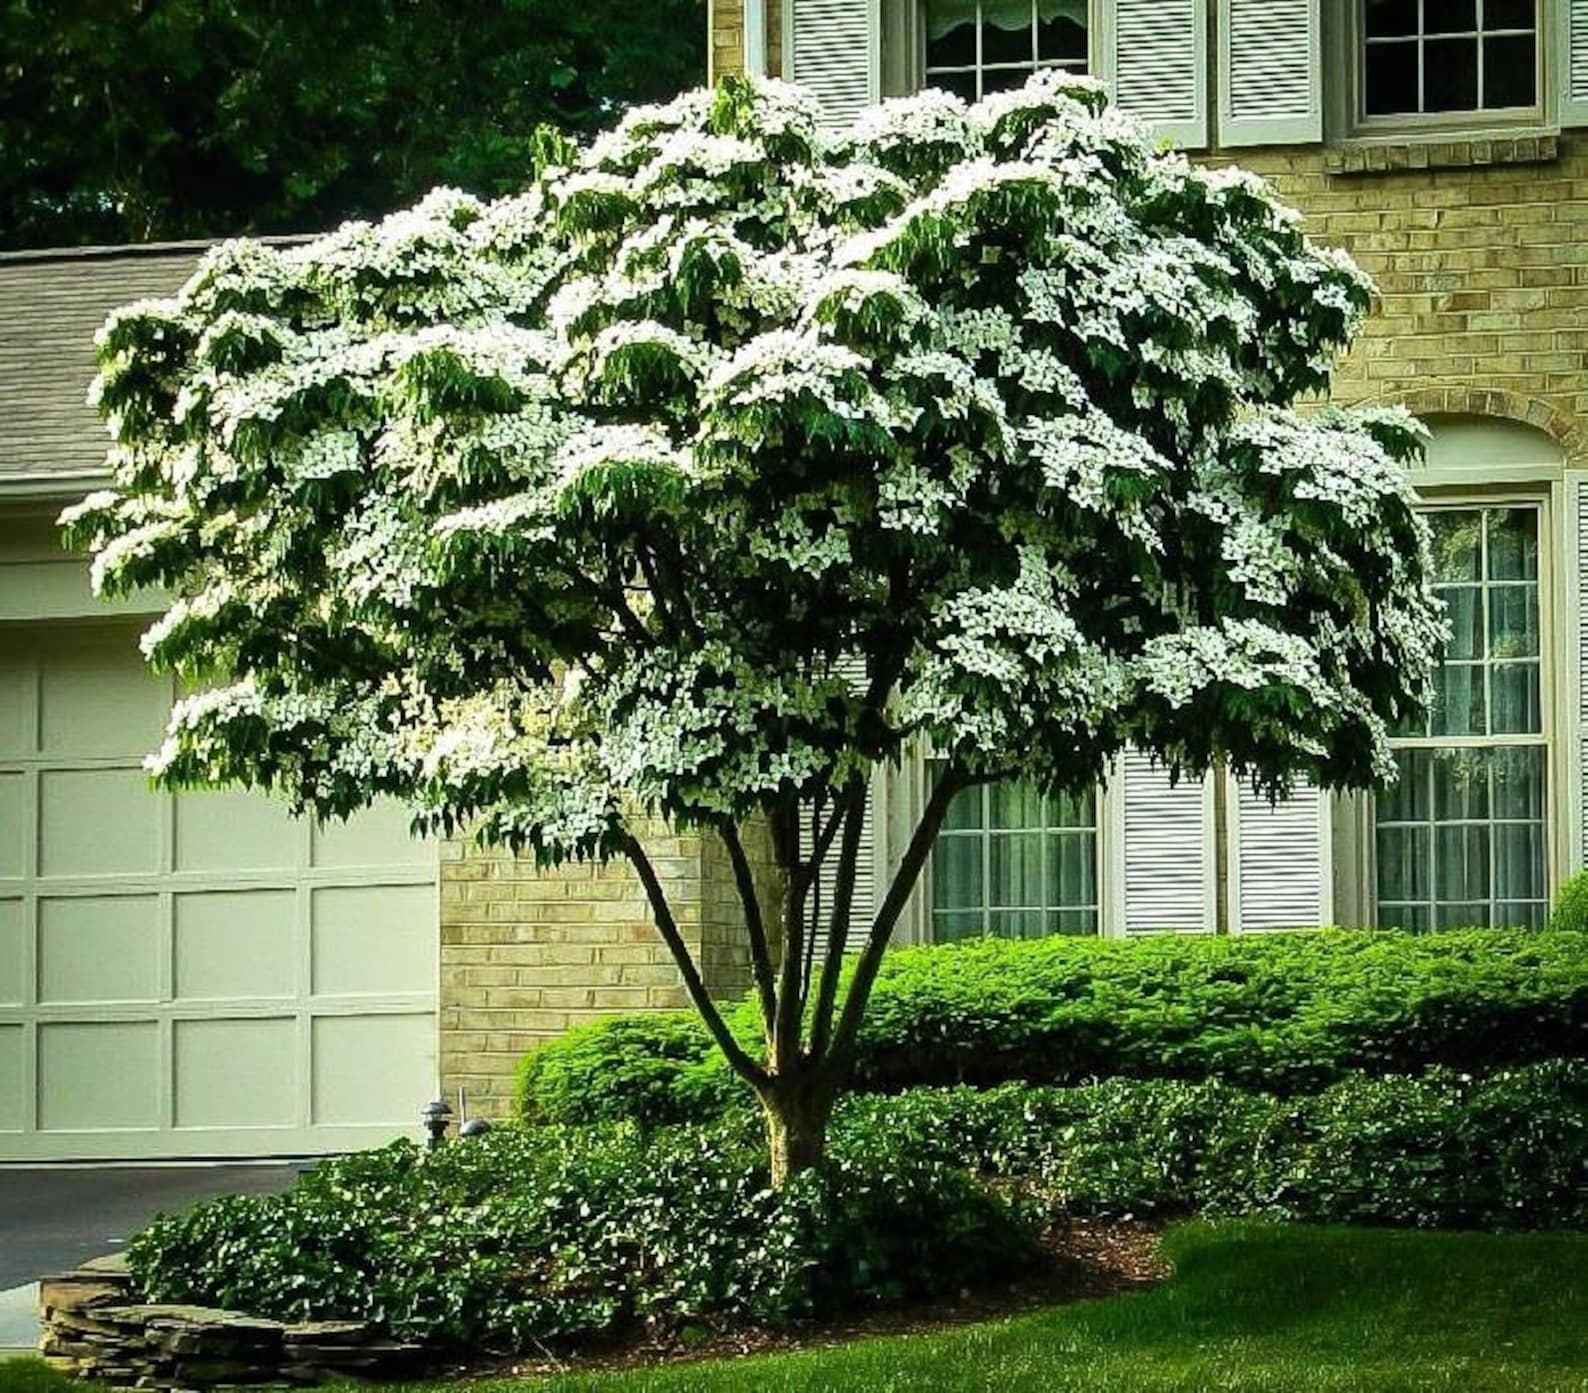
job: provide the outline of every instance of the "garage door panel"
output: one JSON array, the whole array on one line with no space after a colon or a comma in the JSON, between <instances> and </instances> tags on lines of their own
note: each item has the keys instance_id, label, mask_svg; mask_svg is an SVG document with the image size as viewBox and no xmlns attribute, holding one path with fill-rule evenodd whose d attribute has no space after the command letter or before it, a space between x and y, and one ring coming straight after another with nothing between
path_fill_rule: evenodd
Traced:
<instances>
[{"instance_id":1,"label":"garage door panel","mask_svg":"<svg viewBox=\"0 0 1588 1393\"><path fill-rule=\"evenodd\" d=\"M315 824L313 840L313 865L322 869L428 865L432 853L427 842L409 836L410 817L402 805L390 800L381 800L365 811L344 822L333 821Z\"/></svg>"},{"instance_id":2,"label":"garage door panel","mask_svg":"<svg viewBox=\"0 0 1588 1393\"><path fill-rule=\"evenodd\" d=\"M297 976L297 893L291 888L263 890L213 890L177 894L174 909L174 993L183 1001L295 996Z\"/></svg>"},{"instance_id":3,"label":"garage door panel","mask_svg":"<svg viewBox=\"0 0 1588 1393\"><path fill-rule=\"evenodd\" d=\"M436 1071L434 1019L429 1014L320 1016L312 1024L312 1121L324 1125L370 1124L413 1113L415 1098L425 1098L434 1091Z\"/></svg>"},{"instance_id":4,"label":"garage door panel","mask_svg":"<svg viewBox=\"0 0 1588 1393\"><path fill-rule=\"evenodd\" d=\"M47 877L66 877L156 873L160 868L162 801L150 792L147 777L138 769L107 769L103 770L47 770L39 775L39 837L40 875Z\"/></svg>"},{"instance_id":5,"label":"garage door panel","mask_svg":"<svg viewBox=\"0 0 1588 1393\"><path fill-rule=\"evenodd\" d=\"M32 664L19 653L0 653L0 759L20 757L33 752L34 740L32 687L34 679Z\"/></svg>"},{"instance_id":6,"label":"garage door panel","mask_svg":"<svg viewBox=\"0 0 1588 1393\"><path fill-rule=\"evenodd\" d=\"M173 1026L175 1124L178 1128L289 1127L296 1121L297 1081L302 1074L297 1058L297 1021L291 1017L274 1018L179 1020Z\"/></svg>"},{"instance_id":7,"label":"garage door panel","mask_svg":"<svg viewBox=\"0 0 1588 1393\"><path fill-rule=\"evenodd\" d=\"M47 1131L98 1129L154 1129L160 1125L160 1044L158 1023L150 1020L126 1022L43 1022L38 1027L38 1104L40 1129Z\"/></svg>"},{"instance_id":8,"label":"garage door panel","mask_svg":"<svg viewBox=\"0 0 1588 1393\"><path fill-rule=\"evenodd\" d=\"M23 1054L24 1034L21 1025L0 1025L0 1131L17 1131L23 1127L27 1093Z\"/></svg>"},{"instance_id":9,"label":"garage door panel","mask_svg":"<svg viewBox=\"0 0 1588 1393\"><path fill-rule=\"evenodd\" d=\"M321 887L312 892L312 989L316 995L346 995L433 991L437 956L435 941L436 908L434 892L428 885Z\"/></svg>"},{"instance_id":10,"label":"garage door panel","mask_svg":"<svg viewBox=\"0 0 1588 1393\"><path fill-rule=\"evenodd\" d=\"M170 704L169 683L153 677L142 663L133 634L121 633L113 639L44 647L39 664L39 732L41 748L46 755L84 757L142 754L159 746Z\"/></svg>"},{"instance_id":11,"label":"garage door panel","mask_svg":"<svg viewBox=\"0 0 1588 1393\"><path fill-rule=\"evenodd\" d=\"M179 872L233 872L241 870L292 870L300 864L306 829L284 807L262 795L240 790L184 792L175 798L175 869Z\"/></svg>"},{"instance_id":12,"label":"garage door panel","mask_svg":"<svg viewBox=\"0 0 1588 1393\"><path fill-rule=\"evenodd\" d=\"M27 777L22 772L0 773L0 880L19 879L25 874L28 819L26 815L29 793Z\"/></svg>"},{"instance_id":13,"label":"garage door panel","mask_svg":"<svg viewBox=\"0 0 1588 1393\"><path fill-rule=\"evenodd\" d=\"M93 630L11 629L0 653L0 1161L315 1153L373 1144L412 1131L418 1107L436 1091L436 905L434 845L408 837L405 813L393 804L318 832L263 795L237 790L172 794L154 791L140 765L162 737L172 684L143 670L133 627L122 621Z\"/></svg>"},{"instance_id":14,"label":"garage door panel","mask_svg":"<svg viewBox=\"0 0 1588 1393\"><path fill-rule=\"evenodd\" d=\"M158 895L43 897L38 902L38 1000L43 1003L97 1003L157 1000L160 996L161 903Z\"/></svg>"},{"instance_id":15,"label":"garage door panel","mask_svg":"<svg viewBox=\"0 0 1588 1393\"><path fill-rule=\"evenodd\" d=\"M0 899L0 1005L20 1004L24 999L25 960L24 956L25 906L20 898Z\"/></svg>"}]
</instances>

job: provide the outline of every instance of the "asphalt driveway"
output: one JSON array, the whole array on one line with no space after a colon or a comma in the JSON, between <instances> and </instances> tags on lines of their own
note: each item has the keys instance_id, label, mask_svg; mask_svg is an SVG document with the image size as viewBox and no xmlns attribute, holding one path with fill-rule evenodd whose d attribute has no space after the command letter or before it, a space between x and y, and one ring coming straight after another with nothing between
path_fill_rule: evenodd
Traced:
<instances>
[{"instance_id":1,"label":"asphalt driveway","mask_svg":"<svg viewBox=\"0 0 1588 1393\"><path fill-rule=\"evenodd\" d=\"M266 1163L147 1166L76 1165L72 1166L0 1166L0 1291L17 1287L95 1256L115 1251L130 1235L159 1213L181 1212L197 1201L225 1194L270 1192L285 1188L308 1162L275 1161Z\"/></svg>"}]
</instances>

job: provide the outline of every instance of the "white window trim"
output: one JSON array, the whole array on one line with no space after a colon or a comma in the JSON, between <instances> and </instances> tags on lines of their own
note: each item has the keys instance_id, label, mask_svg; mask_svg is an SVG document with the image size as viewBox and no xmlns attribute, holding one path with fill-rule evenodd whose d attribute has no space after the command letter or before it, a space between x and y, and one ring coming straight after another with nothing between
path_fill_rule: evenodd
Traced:
<instances>
[{"instance_id":1,"label":"white window trim","mask_svg":"<svg viewBox=\"0 0 1588 1393\"><path fill-rule=\"evenodd\" d=\"M1528 108L1372 116L1365 113L1364 76L1365 63L1364 0L1334 0L1324 48L1341 60L1326 66L1345 76L1327 96L1341 144L1397 144L1555 133L1559 132L1557 90L1559 24L1555 0L1536 0L1537 91L1535 104Z\"/></svg>"},{"instance_id":2,"label":"white window trim","mask_svg":"<svg viewBox=\"0 0 1588 1393\"><path fill-rule=\"evenodd\" d=\"M1540 675L1540 733L1523 735L1402 737L1392 740L1394 748L1454 748L1543 747L1545 776L1544 818L1545 888L1551 897L1573 861L1568 839L1572 832L1571 762L1563 738L1571 733L1561 714L1566 704L1561 689L1562 673L1556 650L1567 609L1564 572L1557 535L1561 503L1556 488L1448 489L1429 490L1426 481L1417 479L1423 512L1528 507L1538 512ZM1376 847L1376 797L1369 795L1361 799L1361 901L1368 927L1379 928ZM1541 468L1540 474L1559 472Z\"/></svg>"},{"instance_id":3,"label":"white window trim","mask_svg":"<svg viewBox=\"0 0 1588 1393\"><path fill-rule=\"evenodd\" d=\"M902 3L903 11L896 29L885 26L884 32L902 42L906 49L905 63L896 70L899 74L898 82L907 94L923 90L926 79L926 32L923 16L926 0L884 0L884 4ZM1108 50L1104 34L1109 7L1100 0L1088 0L1087 36L1088 40L1087 74L1107 80L1104 70ZM890 70L888 55L883 54L882 65L885 83Z\"/></svg>"}]
</instances>

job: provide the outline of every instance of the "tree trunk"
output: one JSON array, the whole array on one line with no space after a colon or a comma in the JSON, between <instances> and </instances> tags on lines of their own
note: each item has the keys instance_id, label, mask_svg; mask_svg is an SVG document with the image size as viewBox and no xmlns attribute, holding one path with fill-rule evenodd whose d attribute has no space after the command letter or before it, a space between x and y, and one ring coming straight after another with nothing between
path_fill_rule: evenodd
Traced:
<instances>
[{"instance_id":1,"label":"tree trunk","mask_svg":"<svg viewBox=\"0 0 1588 1393\"><path fill-rule=\"evenodd\" d=\"M833 1100L832 1090L816 1090L804 1079L791 1084L775 1079L761 1099L770 1160L772 1189L781 1189L790 1179L820 1162L824 1155Z\"/></svg>"}]
</instances>

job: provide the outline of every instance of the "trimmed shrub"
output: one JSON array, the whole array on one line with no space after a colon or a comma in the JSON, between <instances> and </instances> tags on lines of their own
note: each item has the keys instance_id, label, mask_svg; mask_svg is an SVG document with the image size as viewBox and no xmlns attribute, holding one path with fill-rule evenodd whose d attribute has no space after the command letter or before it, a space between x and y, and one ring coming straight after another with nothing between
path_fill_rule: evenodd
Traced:
<instances>
[{"instance_id":1,"label":"trimmed shrub","mask_svg":"<svg viewBox=\"0 0 1588 1393\"><path fill-rule=\"evenodd\" d=\"M1562 885L1556 894L1549 920L1549 929L1555 931L1583 932L1588 930L1588 869L1578 872Z\"/></svg>"},{"instance_id":2,"label":"trimmed shrub","mask_svg":"<svg viewBox=\"0 0 1588 1393\"><path fill-rule=\"evenodd\" d=\"M1031 1181L1060 1212L1088 1215L1201 1214L1428 1227L1544 1228L1588 1225L1588 1063L1551 1061L1477 1078L1437 1069L1417 1078L1349 1078L1311 1097L1280 1098L1213 1081L1115 1080L1079 1088L917 1089L894 1097L854 1096L841 1101L834 1125L834 1150L886 1147L917 1158L972 1167L981 1173Z\"/></svg>"},{"instance_id":3,"label":"trimmed shrub","mask_svg":"<svg viewBox=\"0 0 1588 1393\"><path fill-rule=\"evenodd\" d=\"M438 1347L515 1351L545 1340L611 1335L642 1322L670 1325L716 1316L769 1323L957 1290L1021 1266L1035 1254L1033 1230L1024 1212L977 1183L964 1166L863 1147L799 1177L777 1195L767 1189L764 1163L743 1128L637 1130L620 1128L501 1130L424 1155L407 1142L323 1163L282 1195L227 1197L152 1224L129 1243L128 1264L150 1299L215 1305L285 1320L357 1318Z\"/></svg>"},{"instance_id":4,"label":"trimmed shrub","mask_svg":"<svg viewBox=\"0 0 1588 1393\"><path fill-rule=\"evenodd\" d=\"M985 940L896 950L883 965L860 1040L853 1086L879 1092L962 1083L984 1086L1013 1081L1071 1086L1106 1077L1219 1079L1255 1090L1309 1093L1354 1074L1410 1074L1438 1066L1467 1072L1555 1057L1588 1058L1588 932L1463 931L1424 935L1322 930L1227 938ZM690 1012L622 1018L582 1028L532 1053L521 1072L519 1104L526 1119L551 1122L704 1120L748 1099ZM754 1006L746 1002L731 1022L747 1044L760 1039Z\"/></svg>"}]
</instances>

